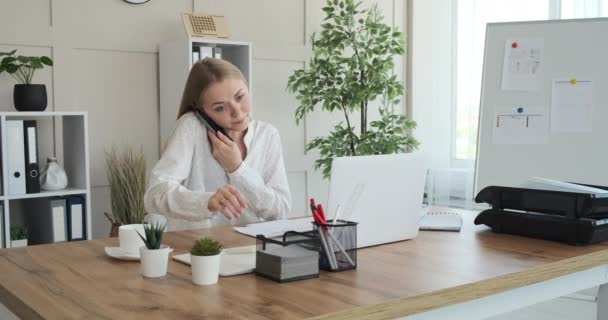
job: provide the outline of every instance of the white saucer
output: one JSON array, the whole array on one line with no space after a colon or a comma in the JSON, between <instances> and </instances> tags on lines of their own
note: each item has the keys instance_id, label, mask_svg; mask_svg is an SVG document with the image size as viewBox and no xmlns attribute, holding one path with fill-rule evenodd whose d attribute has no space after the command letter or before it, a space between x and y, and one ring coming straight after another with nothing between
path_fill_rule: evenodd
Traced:
<instances>
[{"instance_id":1,"label":"white saucer","mask_svg":"<svg viewBox=\"0 0 608 320\"><path fill-rule=\"evenodd\" d=\"M117 259L124 260L133 261L140 260L140 256L139 252L133 253L124 251L122 248L118 247L104 247L104 249L105 253L109 256Z\"/></svg>"},{"instance_id":2,"label":"white saucer","mask_svg":"<svg viewBox=\"0 0 608 320\"><path fill-rule=\"evenodd\" d=\"M252 272L255 270L256 252L256 245L248 246L232 248L222 250L219 274L221 276L233 276ZM177 261L186 264L190 265L190 256L189 252L184 254L174 255L172 258Z\"/></svg>"}]
</instances>

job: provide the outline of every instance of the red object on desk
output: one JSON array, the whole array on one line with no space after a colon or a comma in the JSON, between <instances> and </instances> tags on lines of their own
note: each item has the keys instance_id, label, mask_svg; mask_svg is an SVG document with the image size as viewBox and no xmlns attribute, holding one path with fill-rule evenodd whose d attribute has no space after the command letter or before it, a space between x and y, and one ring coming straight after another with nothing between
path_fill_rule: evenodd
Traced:
<instances>
[{"instance_id":1,"label":"red object on desk","mask_svg":"<svg viewBox=\"0 0 608 320\"><path fill-rule=\"evenodd\" d=\"M326 218L325 213L321 204L320 203L317 207L317 212L319 213L320 217L322 220L323 224L326 224L327 222Z\"/></svg>"}]
</instances>

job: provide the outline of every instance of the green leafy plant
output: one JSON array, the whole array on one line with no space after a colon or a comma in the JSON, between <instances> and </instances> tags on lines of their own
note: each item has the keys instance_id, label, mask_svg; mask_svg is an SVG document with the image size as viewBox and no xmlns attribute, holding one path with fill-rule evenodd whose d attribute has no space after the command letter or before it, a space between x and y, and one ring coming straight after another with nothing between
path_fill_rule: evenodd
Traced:
<instances>
[{"instance_id":1,"label":"green leafy plant","mask_svg":"<svg viewBox=\"0 0 608 320\"><path fill-rule=\"evenodd\" d=\"M220 254L222 247L220 243L208 237L204 237L195 241L191 249L190 250L190 254L196 256L212 256Z\"/></svg>"},{"instance_id":2,"label":"green leafy plant","mask_svg":"<svg viewBox=\"0 0 608 320\"><path fill-rule=\"evenodd\" d=\"M53 62L51 58L44 56L37 57L35 56L15 56L16 50L9 52L0 52L0 57L4 57L0 62L0 74L5 71L9 74L20 84L31 84L34 75L36 70L44 68L44 66L53 66Z\"/></svg>"},{"instance_id":3,"label":"green leafy plant","mask_svg":"<svg viewBox=\"0 0 608 320\"><path fill-rule=\"evenodd\" d=\"M28 238L28 231L26 227L24 226L19 225L15 226L11 226L10 229L10 237L11 241L26 239Z\"/></svg>"},{"instance_id":4,"label":"green leafy plant","mask_svg":"<svg viewBox=\"0 0 608 320\"><path fill-rule=\"evenodd\" d=\"M122 152L118 152L115 146L108 153L106 150L106 161L108 180L110 184L111 205L112 213L104 213L111 223L121 225L142 223L146 214L144 206L144 197L146 185L146 161L142 149L136 152L132 147L126 146Z\"/></svg>"},{"instance_id":5,"label":"green leafy plant","mask_svg":"<svg viewBox=\"0 0 608 320\"><path fill-rule=\"evenodd\" d=\"M151 224L144 224L144 229L145 237L138 232L138 234L145 244L148 249L153 250L160 249L160 248L166 225L163 223L153 223Z\"/></svg>"},{"instance_id":6,"label":"green leafy plant","mask_svg":"<svg viewBox=\"0 0 608 320\"><path fill-rule=\"evenodd\" d=\"M393 56L405 54L403 33L384 24L382 16L376 3L370 10L359 10L361 3L353 0L328 0L323 10L326 16L319 35L313 34L311 38L313 53L307 69L299 69L289 76L287 88L300 103L295 113L296 124L319 105L325 111L343 113L345 122L341 122L330 131L329 136L316 138L307 145L307 151L315 149L320 150L320 157L315 164L316 169L323 168L324 177L329 177L333 158L343 156L396 153L416 149L420 143L410 134L417 124L403 115L395 113L394 106L400 104L400 98L403 94L403 85L391 71L394 67ZM377 101L383 105L379 107L380 119L368 124L368 106L372 101ZM359 132L356 133L355 124L351 121L356 112L360 115Z\"/></svg>"}]
</instances>

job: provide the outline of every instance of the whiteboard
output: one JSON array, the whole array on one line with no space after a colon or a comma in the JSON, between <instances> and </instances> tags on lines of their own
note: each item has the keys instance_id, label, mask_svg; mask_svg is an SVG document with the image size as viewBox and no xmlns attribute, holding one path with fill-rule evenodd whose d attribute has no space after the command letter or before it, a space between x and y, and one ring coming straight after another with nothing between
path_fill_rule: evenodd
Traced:
<instances>
[{"instance_id":1,"label":"whiteboard","mask_svg":"<svg viewBox=\"0 0 608 320\"><path fill-rule=\"evenodd\" d=\"M566 181L608 186L608 18L498 23L487 24L480 109L475 182L476 193L488 185L519 186L529 178L535 176ZM533 109L548 118L560 116L558 111L551 115L552 91L552 80L559 79L591 79L593 86L590 94L591 110L591 132L551 132L559 126L551 126L550 120L546 139L530 139L531 144L509 144L501 142L497 129L499 115L497 111L520 106L528 110ZM514 39L542 39L541 64L535 75L538 85L534 91L512 90L503 90L503 63L508 44Z\"/></svg>"}]
</instances>

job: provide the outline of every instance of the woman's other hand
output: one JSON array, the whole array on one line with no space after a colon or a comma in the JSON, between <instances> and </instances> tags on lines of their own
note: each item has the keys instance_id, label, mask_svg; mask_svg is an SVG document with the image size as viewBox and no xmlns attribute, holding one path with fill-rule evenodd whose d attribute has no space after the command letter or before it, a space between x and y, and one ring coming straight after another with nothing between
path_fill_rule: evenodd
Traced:
<instances>
[{"instance_id":1,"label":"woman's other hand","mask_svg":"<svg viewBox=\"0 0 608 320\"><path fill-rule=\"evenodd\" d=\"M218 130L217 135L209 131L208 135L213 146L213 150L212 154L215 159L230 173L236 171L240 166L242 162L242 156L238 146L235 142L229 139L220 132Z\"/></svg>"},{"instance_id":2,"label":"woman's other hand","mask_svg":"<svg viewBox=\"0 0 608 320\"><path fill-rule=\"evenodd\" d=\"M209 198L208 205L208 210L214 212L220 212L228 219L239 218L243 211L247 206L245 198L241 194L236 188L228 184L222 187L221 187Z\"/></svg>"}]
</instances>

